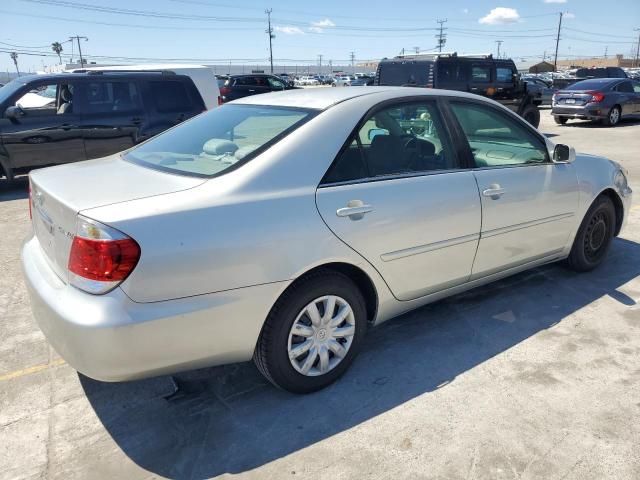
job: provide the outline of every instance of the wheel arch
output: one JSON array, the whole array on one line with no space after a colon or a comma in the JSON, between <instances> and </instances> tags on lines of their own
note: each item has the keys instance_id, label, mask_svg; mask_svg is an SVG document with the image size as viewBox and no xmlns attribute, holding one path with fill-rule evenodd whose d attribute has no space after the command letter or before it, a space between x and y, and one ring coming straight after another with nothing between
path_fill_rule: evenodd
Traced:
<instances>
[{"instance_id":1,"label":"wheel arch","mask_svg":"<svg viewBox=\"0 0 640 480\"><path fill-rule=\"evenodd\" d=\"M621 230L624 217L624 208L622 200L618 194L613 188L606 188L597 195L591 203L592 205L599 196L605 196L609 197L612 201L615 209L616 219L616 226L614 232L614 236L618 236Z\"/></svg>"}]
</instances>

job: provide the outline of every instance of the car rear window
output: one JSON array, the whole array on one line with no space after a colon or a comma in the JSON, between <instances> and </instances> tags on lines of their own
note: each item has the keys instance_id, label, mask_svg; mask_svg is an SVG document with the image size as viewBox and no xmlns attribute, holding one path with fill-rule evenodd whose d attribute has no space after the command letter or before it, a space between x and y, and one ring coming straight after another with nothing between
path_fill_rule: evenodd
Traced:
<instances>
[{"instance_id":1,"label":"car rear window","mask_svg":"<svg viewBox=\"0 0 640 480\"><path fill-rule=\"evenodd\" d=\"M565 90L584 90L601 89L609 86L611 82L610 80L583 80L585 81L580 81L566 87Z\"/></svg>"},{"instance_id":2,"label":"car rear window","mask_svg":"<svg viewBox=\"0 0 640 480\"><path fill-rule=\"evenodd\" d=\"M382 63L379 67L379 85L399 86L408 85L426 85L428 82L429 66L429 62L391 62L387 63Z\"/></svg>"},{"instance_id":3,"label":"car rear window","mask_svg":"<svg viewBox=\"0 0 640 480\"><path fill-rule=\"evenodd\" d=\"M229 104L209 111L159 135L124 154L125 159L141 165L174 173L204 177L217 176L246 162L278 141L314 116L316 110L285 107Z\"/></svg>"}]
</instances>

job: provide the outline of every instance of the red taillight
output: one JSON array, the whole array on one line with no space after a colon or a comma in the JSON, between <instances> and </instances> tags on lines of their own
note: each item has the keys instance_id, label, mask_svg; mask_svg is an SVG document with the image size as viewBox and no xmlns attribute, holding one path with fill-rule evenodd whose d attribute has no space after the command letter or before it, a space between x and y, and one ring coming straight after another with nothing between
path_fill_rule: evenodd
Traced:
<instances>
[{"instance_id":1,"label":"red taillight","mask_svg":"<svg viewBox=\"0 0 640 480\"><path fill-rule=\"evenodd\" d=\"M597 103L601 102L604 100L605 96L602 92L592 91L586 93L593 95L592 96L590 102Z\"/></svg>"},{"instance_id":2,"label":"red taillight","mask_svg":"<svg viewBox=\"0 0 640 480\"><path fill-rule=\"evenodd\" d=\"M227 86L224 86L220 87L220 97L221 95L223 102L224 100L224 96L229 95L232 91L233 90L229 87Z\"/></svg>"},{"instance_id":3,"label":"red taillight","mask_svg":"<svg viewBox=\"0 0 640 480\"><path fill-rule=\"evenodd\" d=\"M101 282L119 282L125 279L135 267L140 257L140 249L137 243L132 239L110 240L96 240L83 238L75 236L72 243L68 266L69 271L79 276L89 280Z\"/></svg>"},{"instance_id":4,"label":"red taillight","mask_svg":"<svg viewBox=\"0 0 640 480\"><path fill-rule=\"evenodd\" d=\"M221 95L217 97L218 104L219 106L223 104L224 103L223 98Z\"/></svg>"},{"instance_id":5,"label":"red taillight","mask_svg":"<svg viewBox=\"0 0 640 480\"><path fill-rule=\"evenodd\" d=\"M95 221L78 215L76 234L73 239L68 262L69 278L70 283L80 289L95 294L102 294L111 290L128 277L138 263L141 253L140 247L136 241L119 231Z\"/></svg>"}]
</instances>

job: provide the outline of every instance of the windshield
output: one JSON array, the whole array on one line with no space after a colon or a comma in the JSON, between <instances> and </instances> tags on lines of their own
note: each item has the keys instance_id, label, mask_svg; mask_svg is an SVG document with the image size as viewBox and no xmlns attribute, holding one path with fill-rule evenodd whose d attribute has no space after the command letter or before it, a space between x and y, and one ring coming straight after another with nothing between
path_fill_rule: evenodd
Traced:
<instances>
[{"instance_id":1,"label":"windshield","mask_svg":"<svg viewBox=\"0 0 640 480\"><path fill-rule=\"evenodd\" d=\"M311 118L316 111L307 109L269 106L247 105L230 105L222 106L199 116L150 140L124 154L125 159L149 167L187 175L210 177L218 175L231 168L247 161L273 144Z\"/></svg>"},{"instance_id":2,"label":"windshield","mask_svg":"<svg viewBox=\"0 0 640 480\"><path fill-rule=\"evenodd\" d=\"M0 103L3 103L5 101L21 88L25 85L21 80L15 79L0 88Z\"/></svg>"}]
</instances>

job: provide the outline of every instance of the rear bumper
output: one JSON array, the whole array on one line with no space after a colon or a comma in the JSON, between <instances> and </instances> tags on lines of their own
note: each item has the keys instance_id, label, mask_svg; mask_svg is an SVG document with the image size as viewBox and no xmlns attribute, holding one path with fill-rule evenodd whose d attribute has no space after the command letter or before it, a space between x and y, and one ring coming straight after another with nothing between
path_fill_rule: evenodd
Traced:
<instances>
[{"instance_id":1,"label":"rear bumper","mask_svg":"<svg viewBox=\"0 0 640 480\"><path fill-rule=\"evenodd\" d=\"M33 237L25 242L22 251L22 267L35 319L48 340L58 353L74 368L92 378L105 381L117 381L134 379L208 366L250 360L266 315L288 282L281 282L174 300L149 303L134 303L119 287L105 295L90 295L64 283L53 273L46 260L37 239Z\"/></svg>"},{"instance_id":2,"label":"rear bumper","mask_svg":"<svg viewBox=\"0 0 640 480\"><path fill-rule=\"evenodd\" d=\"M588 106L590 105L572 107L568 106L562 106L554 105L552 108L552 115L557 116L561 116L570 118L589 119L603 119L607 117L608 111L600 106Z\"/></svg>"}]
</instances>

